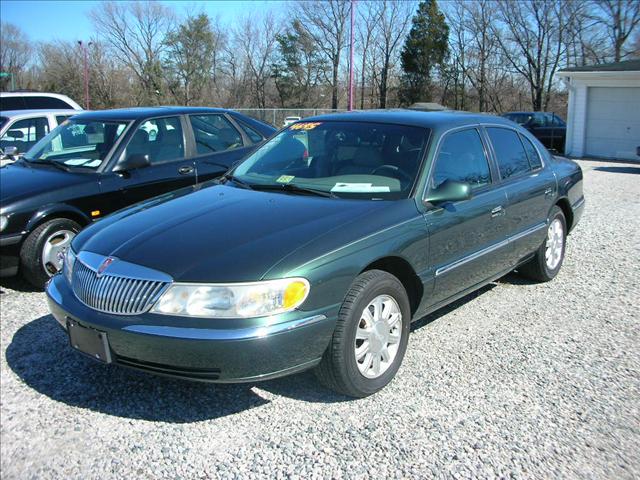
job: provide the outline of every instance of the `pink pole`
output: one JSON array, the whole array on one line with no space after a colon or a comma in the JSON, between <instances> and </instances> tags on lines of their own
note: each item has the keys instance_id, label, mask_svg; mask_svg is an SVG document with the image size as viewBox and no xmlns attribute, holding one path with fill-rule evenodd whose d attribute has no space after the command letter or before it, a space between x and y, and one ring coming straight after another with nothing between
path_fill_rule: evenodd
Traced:
<instances>
[{"instance_id":1,"label":"pink pole","mask_svg":"<svg viewBox=\"0 0 640 480\"><path fill-rule=\"evenodd\" d=\"M351 111L353 110L353 73L354 51L354 13L356 0L351 0L350 19L351 22L350 27L350 52L349 75L349 80L348 103L348 110Z\"/></svg>"}]
</instances>

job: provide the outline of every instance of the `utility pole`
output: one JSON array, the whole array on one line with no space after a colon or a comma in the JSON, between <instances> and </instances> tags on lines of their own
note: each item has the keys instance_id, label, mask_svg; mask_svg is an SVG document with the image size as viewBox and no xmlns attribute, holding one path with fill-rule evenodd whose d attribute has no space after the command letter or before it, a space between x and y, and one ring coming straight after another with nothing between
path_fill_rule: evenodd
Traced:
<instances>
[{"instance_id":1,"label":"utility pole","mask_svg":"<svg viewBox=\"0 0 640 480\"><path fill-rule=\"evenodd\" d=\"M354 46L354 28L355 8L356 0L351 0L350 5L350 51L349 74L349 79L348 102L348 110L351 111L353 110L353 78Z\"/></svg>"},{"instance_id":2,"label":"utility pole","mask_svg":"<svg viewBox=\"0 0 640 480\"><path fill-rule=\"evenodd\" d=\"M83 52L84 76L84 82L85 104L85 109L90 110L89 95L89 78L88 63L88 59L87 46L91 46L93 42L89 42L88 45L79 40L78 43L81 48Z\"/></svg>"}]
</instances>

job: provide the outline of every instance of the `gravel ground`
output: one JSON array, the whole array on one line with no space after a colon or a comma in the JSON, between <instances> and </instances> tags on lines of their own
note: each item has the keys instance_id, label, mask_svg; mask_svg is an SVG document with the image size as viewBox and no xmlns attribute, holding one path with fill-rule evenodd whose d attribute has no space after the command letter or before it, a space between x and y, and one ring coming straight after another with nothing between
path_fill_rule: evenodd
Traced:
<instances>
[{"instance_id":1,"label":"gravel ground","mask_svg":"<svg viewBox=\"0 0 640 480\"><path fill-rule=\"evenodd\" d=\"M394 383L374 397L353 401L321 389L310 372L261 384L221 386L174 381L93 363L68 349L67 340L47 311L43 293L33 292L17 280L1 282L1 478L241 478L251 476L269 478L458 477L462 478L531 477L632 478L640 477L640 276L640 166L583 161L587 209L579 226L570 237L564 267L556 280L548 284L533 284L511 275L416 323L404 363Z\"/></svg>"}]
</instances>

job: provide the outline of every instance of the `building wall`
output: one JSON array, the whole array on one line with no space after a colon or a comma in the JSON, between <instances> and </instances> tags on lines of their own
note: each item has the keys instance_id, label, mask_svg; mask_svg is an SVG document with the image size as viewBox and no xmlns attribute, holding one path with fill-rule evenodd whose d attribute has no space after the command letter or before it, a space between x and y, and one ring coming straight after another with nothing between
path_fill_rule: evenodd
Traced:
<instances>
[{"instance_id":1,"label":"building wall","mask_svg":"<svg viewBox=\"0 0 640 480\"><path fill-rule=\"evenodd\" d=\"M565 72L561 75L569 80L569 103L567 125L566 147L565 151L568 156L575 157L581 157L585 155L587 124L589 120L588 103L589 87L640 87L640 72ZM640 161L640 158L625 158L627 159ZM637 117L640 124L640 110ZM637 143L640 147L640 136ZM608 157L614 158L613 154Z\"/></svg>"}]
</instances>

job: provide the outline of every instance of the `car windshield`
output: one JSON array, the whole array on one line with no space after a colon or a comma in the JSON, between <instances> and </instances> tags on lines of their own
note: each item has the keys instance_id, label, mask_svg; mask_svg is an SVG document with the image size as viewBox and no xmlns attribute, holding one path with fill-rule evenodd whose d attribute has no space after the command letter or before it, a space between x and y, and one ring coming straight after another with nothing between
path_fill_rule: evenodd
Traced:
<instances>
[{"instance_id":1,"label":"car windshield","mask_svg":"<svg viewBox=\"0 0 640 480\"><path fill-rule=\"evenodd\" d=\"M331 121L306 121L295 123L281 132L253 153L232 172L233 178L256 189L266 188L291 192L306 189L346 198L395 200L408 197L416 180L423 155L430 133L429 129L400 125L357 122Z\"/></svg>"},{"instance_id":2,"label":"car windshield","mask_svg":"<svg viewBox=\"0 0 640 480\"><path fill-rule=\"evenodd\" d=\"M128 122L122 122L84 121L71 119L64 122L32 147L24 156L25 160L35 163L48 163L55 162L70 168L86 168L95 170L102 165L108 153L127 127Z\"/></svg>"}]
</instances>

